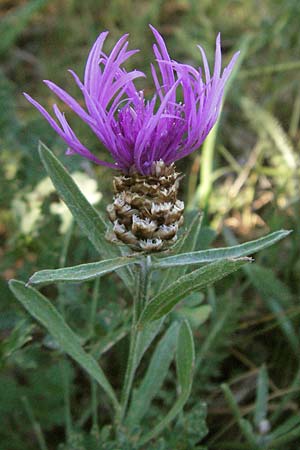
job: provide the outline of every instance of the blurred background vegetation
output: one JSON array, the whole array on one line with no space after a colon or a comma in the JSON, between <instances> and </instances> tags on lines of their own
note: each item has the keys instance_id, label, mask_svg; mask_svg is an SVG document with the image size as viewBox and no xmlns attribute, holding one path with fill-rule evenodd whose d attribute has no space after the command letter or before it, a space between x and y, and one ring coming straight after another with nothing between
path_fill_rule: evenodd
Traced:
<instances>
[{"instance_id":1,"label":"blurred background vegetation","mask_svg":"<svg viewBox=\"0 0 300 450\"><path fill-rule=\"evenodd\" d=\"M108 411L100 393L87 389L88 380L76 366L61 355L55 342L17 304L6 286L9 278L26 280L36 270L91 261L97 257L92 248L73 223L54 191L37 156L38 139L43 140L69 169L90 200L103 210L111 197L111 170L92 165L78 157L65 157L65 146L35 109L21 96L24 90L50 108L54 96L42 83L42 79L50 79L80 98L66 69L72 68L81 76L88 51L98 34L105 29L110 30L109 47L125 32L130 32L131 48L140 48L141 52L131 59L128 67L137 67L149 74L149 62L153 59L151 47L153 40L148 24L156 26L163 35L173 58L196 65L202 63L196 45L200 43L213 61L215 36L220 30L225 64L237 49L242 50L239 62L227 90L221 119L201 150L178 164L186 175L181 194L190 210L200 208L206 212L205 227L198 247L230 244L247 240L281 228L294 229L293 234L283 242L258 256L255 265L204 292L194 303L204 301L210 306L193 320L198 355L193 390L186 418L178 421L174 433L167 432L151 449L251 449L251 432L259 437L259 449L295 450L300 444L299 390L300 386L300 235L300 171L299 167L300 67L300 2L296 0L134 0L0 0L0 272L0 450L52 450L68 439L67 449L83 449L82 434L108 423ZM101 339L102 344L94 350L103 356L103 364L117 390L124 374L130 301L111 275L99 284L44 289L45 293L63 310L70 324L84 337L91 349ZM171 373L149 414L148 426L168 409L173 400L172 378ZM106 151L74 117L78 133L105 159ZM149 76L144 86L146 93L151 94L152 87ZM207 422L205 408L203 400L207 402Z\"/></svg>"}]
</instances>

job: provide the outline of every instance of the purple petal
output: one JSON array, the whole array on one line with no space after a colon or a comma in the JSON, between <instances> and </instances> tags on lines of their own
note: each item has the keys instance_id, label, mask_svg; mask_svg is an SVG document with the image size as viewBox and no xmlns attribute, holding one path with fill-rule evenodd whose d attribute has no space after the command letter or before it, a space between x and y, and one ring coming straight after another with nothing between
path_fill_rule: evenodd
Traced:
<instances>
[{"instance_id":1,"label":"purple petal","mask_svg":"<svg viewBox=\"0 0 300 450\"><path fill-rule=\"evenodd\" d=\"M145 100L143 91L138 91L134 83L136 78L146 76L142 72L135 70L127 72L122 65L139 50L128 50L127 34L120 38L109 54L104 53L103 48L108 32L101 33L89 52L85 69L83 83L73 70L70 71L85 100L85 107L53 82L46 80L45 84L78 116L86 123L96 136L106 147L116 162L113 164L100 160L82 144L69 124L65 116L55 104L53 108L56 120L37 102L25 93L26 98L34 105L68 146L67 154L77 153L97 163L128 172L133 165L138 172L147 175L153 162L161 159L168 165L198 149L214 125L220 112L225 85L233 69L238 53L234 55L227 67L221 73L222 59L220 34L216 38L215 58L212 76L204 49L199 46L202 57L204 80L201 67L197 69L187 64L182 64L171 60L164 40L157 30L150 25L156 42L153 47L158 70L151 64L151 71L156 93L150 100ZM176 100L177 90L181 90L182 104Z\"/></svg>"}]
</instances>

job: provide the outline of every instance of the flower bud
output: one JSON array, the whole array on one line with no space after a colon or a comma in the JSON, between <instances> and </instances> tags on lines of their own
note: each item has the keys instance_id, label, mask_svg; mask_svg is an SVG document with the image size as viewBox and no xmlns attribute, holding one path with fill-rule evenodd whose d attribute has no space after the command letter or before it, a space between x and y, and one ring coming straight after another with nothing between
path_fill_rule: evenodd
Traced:
<instances>
[{"instance_id":1,"label":"flower bud","mask_svg":"<svg viewBox=\"0 0 300 450\"><path fill-rule=\"evenodd\" d=\"M175 164L167 165L162 161L153 162L150 175L143 175L132 169L129 175L123 175L114 177L114 200L112 204L108 205L107 210L109 218L113 225L113 231L115 239L130 246L133 250L150 252L164 250L176 242L178 229L183 223L183 219L184 203L177 199L179 184L181 178L181 174L175 171Z\"/></svg>"}]
</instances>

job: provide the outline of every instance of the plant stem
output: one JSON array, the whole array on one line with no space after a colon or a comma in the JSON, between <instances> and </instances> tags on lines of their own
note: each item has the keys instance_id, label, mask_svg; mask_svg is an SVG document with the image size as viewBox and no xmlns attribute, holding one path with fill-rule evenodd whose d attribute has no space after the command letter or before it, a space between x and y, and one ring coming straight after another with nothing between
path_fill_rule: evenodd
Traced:
<instances>
[{"instance_id":1,"label":"plant stem","mask_svg":"<svg viewBox=\"0 0 300 450\"><path fill-rule=\"evenodd\" d=\"M120 424L124 419L130 396L135 373L137 366L137 353L136 351L138 344L140 333L137 329L136 325L138 321L144 305L147 301L148 296L149 276L149 271L151 264L151 256L142 257L139 268L138 281L136 287L136 293L134 297L133 310L133 314L130 337L130 345L124 384L121 399L121 407L119 416L116 423Z\"/></svg>"}]
</instances>

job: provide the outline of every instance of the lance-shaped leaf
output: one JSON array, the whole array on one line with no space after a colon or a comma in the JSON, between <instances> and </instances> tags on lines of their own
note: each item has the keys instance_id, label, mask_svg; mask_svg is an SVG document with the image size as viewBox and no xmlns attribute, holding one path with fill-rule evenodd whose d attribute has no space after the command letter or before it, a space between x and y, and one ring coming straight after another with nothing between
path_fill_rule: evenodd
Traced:
<instances>
[{"instance_id":1,"label":"lance-shaped leaf","mask_svg":"<svg viewBox=\"0 0 300 450\"><path fill-rule=\"evenodd\" d=\"M147 305L143 311L137 327L141 328L147 323L162 317L172 310L177 303L190 293L194 291L200 290L239 269L243 265L251 261L251 258L241 258L237 259L231 259L218 261L204 266L199 269L195 270L188 274L181 277L162 292L155 296Z\"/></svg>"},{"instance_id":2,"label":"lance-shaped leaf","mask_svg":"<svg viewBox=\"0 0 300 450\"><path fill-rule=\"evenodd\" d=\"M69 209L78 225L94 246L102 257L109 258L120 256L119 250L117 246L110 243L106 240L105 235L107 227L105 221L97 210L89 203L65 168L48 148L44 144L40 143L39 150L40 156L45 168L53 183L59 195ZM129 268L122 269L118 272L128 288L133 280L133 276Z\"/></svg>"},{"instance_id":3,"label":"lance-shaped leaf","mask_svg":"<svg viewBox=\"0 0 300 450\"><path fill-rule=\"evenodd\" d=\"M187 321L184 321L181 326L179 333L177 342L176 361L176 369L179 386L179 395L175 403L167 415L161 420L157 426L142 438L140 444L143 445L158 435L181 411L188 399L191 391L195 356L194 343L191 329Z\"/></svg>"},{"instance_id":4,"label":"lance-shaped leaf","mask_svg":"<svg viewBox=\"0 0 300 450\"><path fill-rule=\"evenodd\" d=\"M137 425L142 419L147 412L153 399L159 391L167 374L174 355L179 328L179 322L174 322L161 339L154 352L149 365L145 376L138 389L134 391L132 400L126 422L130 428Z\"/></svg>"},{"instance_id":5,"label":"lance-shaped leaf","mask_svg":"<svg viewBox=\"0 0 300 450\"><path fill-rule=\"evenodd\" d=\"M263 365L260 370L258 375L256 393L256 397L254 413L254 422L257 428L259 429L261 422L265 420L267 416L268 408L268 386L269 382L267 369L265 365Z\"/></svg>"},{"instance_id":6,"label":"lance-shaped leaf","mask_svg":"<svg viewBox=\"0 0 300 450\"><path fill-rule=\"evenodd\" d=\"M28 283L30 285L36 285L63 282L80 282L90 280L107 274L127 265L140 262L138 257L120 257L118 258L91 263L78 265L77 266L48 270L50 269L39 271L33 274Z\"/></svg>"},{"instance_id":7,"label":"lance-shaped leaf","mask_svg":"<svg viewBox=\"0 0 300 450\"><path fill-rule=\"evenodd\" d=\"M67 353L72 358L94 379L95 379L107 394L111 400L116 410L119 410L119 404L112 387L106 377L96 360L92 356L85 352L81 345L79 338L66 323L64 319L50 302L48 299L31 287L26 287L24 283L14 280L10 280L10 288L18 300L31 315L45 327L58 343L63 351Z\"/></svg>"},{"instance_id":8,"label":"lance-shaped leaf","mask_svg":"<svg viewBox=\"0 0 300 450\"><path fill-rule=\"evenodd\" d=\"M187 253L182 253L178 255L157 259L153 258L153 269L159 269L177 266L182 266L199 264L212 262L229 258L239 258L244 256L248 256L272 245L278 241L286 237L292 231L285 230L281 230L272 233L262 238L245 243L225 248L217 248L206 250Z\"/></svg>"}]
</instances>

